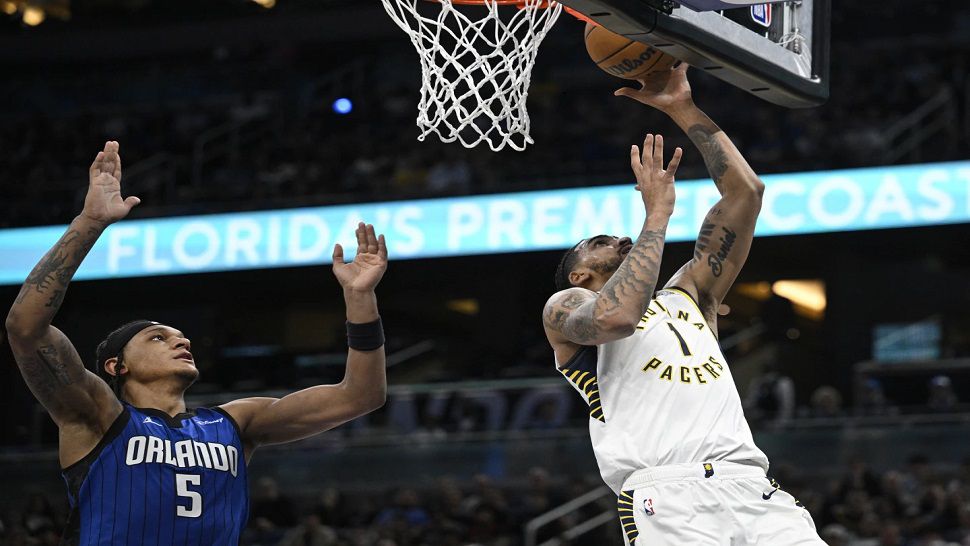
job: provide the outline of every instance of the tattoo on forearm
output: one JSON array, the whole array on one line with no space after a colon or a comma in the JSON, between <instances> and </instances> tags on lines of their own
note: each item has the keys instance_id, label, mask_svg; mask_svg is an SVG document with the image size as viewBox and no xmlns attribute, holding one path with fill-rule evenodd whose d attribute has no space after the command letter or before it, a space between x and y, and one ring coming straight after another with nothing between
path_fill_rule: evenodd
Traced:
<instances>
[{"instance_id":1,"label":"tattoo on forearm","mask_svg":"<svg viewBox=\"0 0 970 546\"><path fill-rule=\"evenodd\" d=\"M737 238L737 234L725 226L721 226L723 233L720 239L721 244L719 250L715 253L711 253L708 258L708 263L714 276L719 277L723 269L723 263L727 258L734 243Z\"/></svg>"},{"instance_id":2,"label":"tattoo on forearm","mask_svg":"<svg viewBox=\"0 0 970 546\"><path fill-rule=\"evenodd\" d=\"M701 228L695 245L694 256L696 260L700 261L704 252L705 252L710 244L710 241L715 229L715 224L708 222L704 222Z\"/></svg>"},{"instance_id":3,"label":"tattoo on forearm","mask_svg":"<svg viewBox=\"0 0 970 546\"><path fill-rule=\"evenodd\" d=\"M688 136L702 154L707 168L718 189L722 189L722 180L729 166L727 154L715 135L721 130L715 125L697 124L690 127L687 132Z\"/></svg>"},{"instance_id":4,"label":"tattoo on forearm","mask_svg":"<svg viewBox=\"0 0 970 546\"><path fill-rule=\"evenodd\" d=\"M658 275L665 237L665 230L652 230L644 229L633 247L616 272L602 288L598 301L605 305L605 310L609 311L619 307L631 299L640 304L644 312L652 297Z\"/></svg>"},{"instance_id":5,"label":"tattoo on forearm","mask_svg":"<svg viewBox=\"0 0 970 546\"><path fill-rule=\"evenodd\" d=\"M51 308L54 313L60 306L66 293L67 286L84 258L94 245L99 235L99 230L91 228L84 234L74 229L70 229L41 260L31 272L25 281L14 304L21 304L32 294L39 294L45 296L47 300L43 307Z\"/></svg>"},{"instance_id":6,"label":"tattoo on forearm","mask_svg":"<svg viewBox=\"0 0 970 546\"><path fill-rule=\"evenodd\" d=\"M709 211L702 224L694 249L694 260L699 263L703 262L705 253L709 252L707 263L715 277L719 277L723 270L723 263L727 259L734 244L737 239L737 234L732 229L717 223L717 217L722 214L722 209L716 206ZM720 242L720 248L714 253L712 241L716 236Z\"/></svg>"}]
</instances>

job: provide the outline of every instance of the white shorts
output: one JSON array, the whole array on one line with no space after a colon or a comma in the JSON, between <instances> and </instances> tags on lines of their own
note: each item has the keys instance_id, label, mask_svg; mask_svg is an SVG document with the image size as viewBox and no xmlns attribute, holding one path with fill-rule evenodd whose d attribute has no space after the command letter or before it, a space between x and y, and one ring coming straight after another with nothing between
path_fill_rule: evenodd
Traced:
<instances>
[{"instance_id":1,"label":"white shorts","mask_svg":"<svg viewBox=\"0 0 970 546\"><path fill-rule=\"evenodd\" d=\"M796 499L781 489L775 481L768 478L760 467L723 462L663 466L634 472L624 483L618 502L618 508L626 546L826 546L818 535L810 514Z\"/></svg>"}]
</instances>

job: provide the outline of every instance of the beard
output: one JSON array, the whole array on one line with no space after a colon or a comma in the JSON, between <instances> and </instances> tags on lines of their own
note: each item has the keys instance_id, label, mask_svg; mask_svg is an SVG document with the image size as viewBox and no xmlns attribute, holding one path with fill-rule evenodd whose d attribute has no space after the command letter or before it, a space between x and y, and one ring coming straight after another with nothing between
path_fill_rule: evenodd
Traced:
<instances>
[{"instance_id":1,"label":"beard","mask_svg":"<svg viewBox=\"0 0 970 546\"><path fill-rule=\"evenodd\" d=\"M613 275L620 266L625 258L625 256L617 256L614 258L604 259L604 260L588 265L592 270L600 274L607 275Z\"/></svg>"}]
</instances>

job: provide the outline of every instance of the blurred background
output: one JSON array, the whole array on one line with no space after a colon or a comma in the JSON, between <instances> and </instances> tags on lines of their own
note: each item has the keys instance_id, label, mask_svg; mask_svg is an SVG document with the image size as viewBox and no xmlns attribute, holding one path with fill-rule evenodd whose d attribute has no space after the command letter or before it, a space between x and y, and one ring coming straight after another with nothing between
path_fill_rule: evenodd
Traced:
<instances>
[{"instance_id":1,"label":"blurred background","mask_svg":"<svg viewBox=\"0 0 970 546\"><path fill-rule=\"evenodd\" d=\"M629 183L628 149L648 132L659 132L687 151L680 178L706 178L703 160L677 128L659 113L611 94L621 82L595 69L582 46L581 23L564 16L541 47L528 101L535 144L519 154L416 141L419 59L378 2L330 0L0 0L0 229L67 224L81 208L90 160L108 138L120 141L125 167L124 191L143 200L130 217L136 219L601 186ZM561 250L393 261L378 293L388 339L390 392L384 409L313 439L258 451L251 466L252 514L243 544L414 545L623 544L611 494L602 486L590 448L584 406L555 370L539 319ZM965 223L758 238L720 320L721 340L758 443L772 462L771 474L808 507L828 544L859 546L970 545L970 231ZM694 99L728 132L759 174L784 173L970 160L970 5L960 0L854 0L833 5L831 100L820 108L787 111L692 70ZM328 266L311 266L74 282L56 321L89 361L103 336L121 322L142 316L173 324L189 335L202 378L189 392L190 407L340 380L345 356L343 299ZM56 427L28 392L5 345L0 348L0 544L55 544L68 506L56 459ZM692 242L667 245L662 280L691 257ZM10 305L20 287L0 285L0 308ZM586 522L594 528L577 536L576 526Z\"/></svg>"}]
</instances>

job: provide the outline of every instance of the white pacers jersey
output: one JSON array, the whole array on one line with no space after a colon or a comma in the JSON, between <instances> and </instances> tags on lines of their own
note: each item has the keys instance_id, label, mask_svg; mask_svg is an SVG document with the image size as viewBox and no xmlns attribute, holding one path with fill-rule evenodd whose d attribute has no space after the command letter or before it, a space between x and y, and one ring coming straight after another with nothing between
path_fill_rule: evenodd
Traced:
<instances>
[{"instance_id":1,"label":"white pacers jersey","mask_svg":"<svg viewBox=\"0 0 970 546\"><path fill-rule=\"evenodd\" d=\"M734 381L714 335L693 299L685 291L675 288L666 288L657 292L634 333L629 337L594 347L584 347L559 369L589 405L590 416L589 425L593 449L604 481L619 495L625 479L634 471L664 465L724 461L758 466L767 471L767 457L755 446Z\"/></svg>"}]
</instances>

